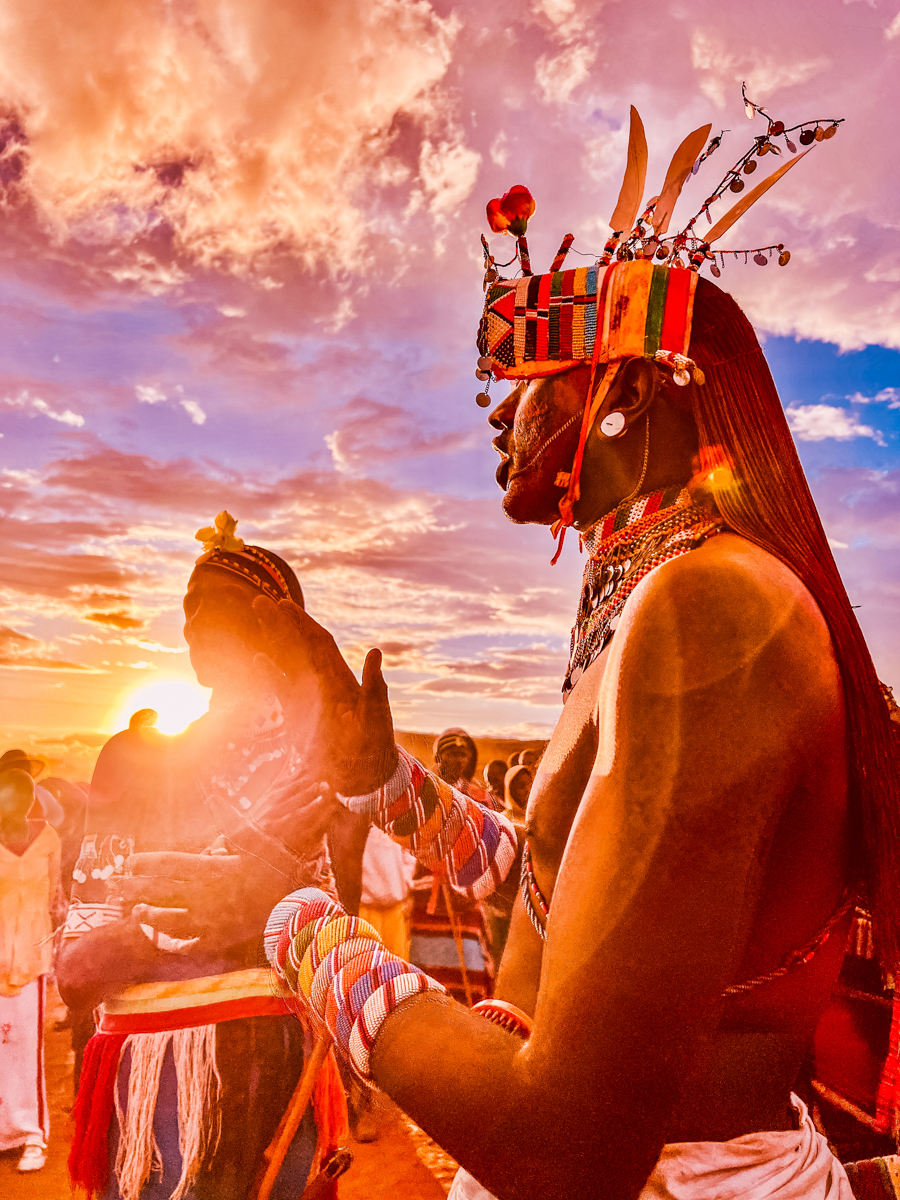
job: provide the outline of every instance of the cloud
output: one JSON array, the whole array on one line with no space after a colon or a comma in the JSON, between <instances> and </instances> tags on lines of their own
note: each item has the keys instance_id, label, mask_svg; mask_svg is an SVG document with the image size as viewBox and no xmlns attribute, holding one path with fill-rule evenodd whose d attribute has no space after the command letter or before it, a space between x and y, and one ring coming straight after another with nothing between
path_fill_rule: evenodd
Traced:
<instances>
[{"instance_id":1,"label":"cloud","mask_svg":"<svg viewBox=\"0 0 900 1200\"><path fill-rule=\"evenodd\" d=\"M191 418L192 423L196 425L203 425L206 421L206 414L200 406L198 402L189 399L180 401L181 406L188 414Z\"/></svg>"},{"instance_id":2,"label":"cloud","mask_svg":"<svg viewBox=\"0 0 900 1200\"><path fill-rule=\"evenodd\" d=\"M0 666L8 668L28 670L85 671L89 669L85 665L52 656L53 648L39 639L5 626L0 626Z\"/></svg>"},{"instance_id":3,"label":"cloud","mask_svg":"<svg viewBox=\"0 0 900 1200\"><path fill-rule=\"evenodd\" d=\"M900 410L900 387L887 387L880 390L873 396L865 396L858 391L846 397L852 404L887 404L889 409Z\"/></svg>"},{"instance_id":4,"label":"cloud","mask_svg":"<svg viewBox=\"0 0 900 1200\"><path fill-rule=\"evenodd\" d=\"M133 617L123 611L115 612L95 612L86 614L85 619L99 624L113 627L121 630L138 629L144 627L145 621Z\"/></svg>"},{"instance_id":5,"label":"cloud","mask_svg":"<svg viewBox=\"0 0 900 1200\"><path fill-rule=\"evenodd\" d=\"M366 469L377 463L406 458L437 454L463 449L473 443L472 431L455 431L429 436L422 432L419 418L412 412L399 406L386 404L359 397L334 412L341 423L340 427L327 435L324 440L331 453L336 469L343 473Z\"/></svg>"},{"instance_id":6,"label":"cloud","mask_svg":"<svg viewBox=\"0 0 900 1200\"><path fill-rule=\"evenodd\" d=\"M326 5L298 5L292 1L202 0L186 10L118 3L74 8L63 0L37 0L26 9L7 9L0 55L0 100L13 112L14 152L5 159L10 180L55 235L101 245L138 239L166 229L178 251L197 263L225 270L265 269L265 262L285 251L309 262L359 262L364 232L358 197L389 141L394 118L405 112L424 127L445 104L436 90L448 67L459 25L455 17L439 18L426 0L336 0ZM163 289L177 284L177 276L160 278L160 263L142 264ZM446 165L466 166L466 149L453 142ZM134 257L113 271L123 280L142 270Z\"/></svg>"},{"instance_id":7,"label":"cloud","mask_svg":"<svg viewBox=\"0 0 900 1200\"><path fill-rule=\"evenodd\" d=\"M32 395L26 390L22 390L17 395L4 397L2 403L6 408L22 410L30 417L41 415L61 424L74 428L80 428L85 424L84 417L67 408L61 412L57 412L43 399Z\"/></svg>"},{"instance_id":8,"label":"cloud","mask_svg":"<svg viewBox=\"0 0 900 1200\"><path fill-rule=\"evenodd\" d=\"M570 99L573 91L588 78L590 69L596 59L597 51L587 44L579 44L568 47L555 56L542 56L538 61L535 68L535 78L545 103L566 104Z\"/></svg>"},{"instance_id":9,"label":"cloud","mask_svg":"<svg viewBox=\"0 0 900 1200\"><path fill-rule=\"evenodd\" d=\"M854 414L844 409L824 404L799 405L793 404L784 409L791 431L802 441L821 441L827 439L846 441L861 437L874 439L880 446L886 444L880 431L861 423Z\"/></svg>"},{"instance_id":10,"label":"cloud","mask_svg":"<svg viewBox=\"0 0 900 1200\"><path fill-rule=\"evenodd\" d=\"M166 393L159 387L154 385L147 385L135 384L135 392L138 402L153 405L167 401Z\"/></svg>"}]
</instances>

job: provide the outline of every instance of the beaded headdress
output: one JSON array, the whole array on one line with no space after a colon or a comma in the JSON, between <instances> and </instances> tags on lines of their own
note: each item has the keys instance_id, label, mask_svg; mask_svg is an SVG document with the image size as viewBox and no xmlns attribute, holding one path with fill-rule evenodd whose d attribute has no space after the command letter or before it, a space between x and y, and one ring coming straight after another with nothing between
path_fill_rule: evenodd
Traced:
<instances>
[{"instance_id":1,"label":"beaded headdress","mask_svg":"<svg viewBox=\"0 0 900 1200\"><path fill-rule=\"evenodd\" d=\"M798 142L808 147L835 134L842 119L815 119L788 128L742 94L748 119L763 116L767 125L678 234L667 234L673 210L686 180L719 148L725 131L710 139L711 124L689 133L675 152L660 193L646 202L638 218L646 178L647 145L641 118L632 106L626 173L610 223L613 232L592 266L562 269L575 237L567 233L547 273L535 275L531 268L525 230L536 205L527 189L519 185L486 206L491 231L516 235L516 250L510 262L498 265L483 235L485 303L477 337L479 356L476 375L487 386L475 399L481 407L488 407L490 378L521 380L556 375L584 362L592 367L579 448L560 508L563 526L572 523L582 454L591 425L623 362L642 357L672 368L676 384L704 383L703 373L688 356L697 274L706 263L717 278L728 255L750 257L763 266L775 252L782 267L790 261L790 252L781 244L749 250L712 251L712 246L772 186L804 157L790 135L799 129ZM781 142L791 157L743 196L705 235L697 231L697 222L704 216L712 223L711 209L727 191L739 194L763 157L782 154ZM519 278L503 279L499 269L518 263ZM595 395L594 378L598 364L608 365Z\"/></svg>"},{"instance_id":2,"label":"beaded headdress","mask_svg":"<svg viewBox=\"0 0 900 1200\"><path fill-rule=\"evenodd\" d=\"M237 576L277 602L287 598L304 607L304 600L302 590L294 572L281 557L259 546L247 545L235 533L238 521L224 510L216 518L214 526L201 528L194 537L203 544L204 551L196 562L196 569L207 568L226 571Z\"/></svg>"},{"instance_id":3,"label":"beaded headdress","mask_svg":"<svg viewBox=\"0 0 900 1200\"><path fill-rule=\"evenodd\" d=\"M566 234L547 274L533 275L525 234L535 202L521 184L487 205L488 223L494 232L517 235L516 251L510 263L497 264L483 235L486 301L478 335L480 378L522 379L556 374L584 361L607 363L633 357L651 357L680 369L673 356L687 355L696 275L705 263L718 278L728 256L751 256L763 266L776 251L780 265L786 265L791 255L781 244L749 250L712 250L712 246L764 193L804 156L789 135L799 128L798 142L807 146L834 136L842 119L806 121L789 129L744 95L747 117L763 116L767 123L766 133L758 135L679 233L667 235L672 212L687 178L720 147L725 130L708 141L711 125L700 127L685 138L672 159L661 192L647 201L638 218L646 177L647 145L641 118L632 106L626 173L610 223L613 232L592 266L562 270L575 237ZM727 191L740 193L762 157L781 154L781 141L792 157L747 193L704 235L695 228L702 216L712 223L711 209ZM518 263L519 278L503 279L498 269Z\"/></svg>"}]
</instances>

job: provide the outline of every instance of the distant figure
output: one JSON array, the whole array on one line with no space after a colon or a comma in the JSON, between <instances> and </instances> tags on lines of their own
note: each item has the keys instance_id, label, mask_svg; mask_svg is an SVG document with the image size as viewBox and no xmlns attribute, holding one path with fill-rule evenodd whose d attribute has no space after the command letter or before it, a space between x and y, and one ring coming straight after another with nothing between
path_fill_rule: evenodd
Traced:
<instances>
[{"instance_id":1,"label":"distant figure","mask_svg":"<svg viewBox=\"0 0 900 1200\"><path fill-rule=\"evenodd\" d=\"M57 776L48 776L35 791L45 791L50 794L63 811L63 822L56 829L62 845L61 876L62 880L69 880L76 861L84 834L88 797L87 788Z\"/></svg>"},{"instance_id":2,"label":"distant figure","mask_svg":"<svg viewBox=\"0 0 900 1200\"><path fill-rule=\"evenodd\" d=\"M496 808L502 807L504 802L504 786L505 776L508 768L506 762L501 759L494 759L487 763L484 769L483 776L485 782L494 799Z\"/></svg>"},{"instance_id":3,"label":"distant figure","mask_svg":"<svg viewBox=\"0 0 900 1200\"><path fill-rule=\"evenodd\" d=\"M158 722L159 716L157 712L151 708L138 709L133 713L129 721L129 729L156 728Z\"/></svg>"},{"instance_id":4,"label":"distant figure","mask_svg":"<svg viewBox=\"0 0 900 1200\"><path fill-rule=\"evenodd\" d=\"M22 1173L40 1170L45 1164L49 1126L44 1069L43 1026L46 976L52 963L52 907L56 899L60 874L60 842L56 833L45 820L28 819L35 802L34 780L28 770L13 768L0 771L0 1034L0 1152L24 1145L18 1168Z\"/></svg>"},{"instance_id":5,"label":"distant figure","mask_svg":"<svg viewBox=\"0 0 900 1200\"><path fill-rule=\"evenodd\" d=\"M17 748L6 751L0 758L0 771L11 769L20 769L28 773L36 783L46 768L46 763L41 759L27 754L22 750ZM51 792L42 786L36 785L34 791L37 807L42 811L31 814L37 819L46 819L54 828L59 829L64 822L65 814L63 809Z\"/></svg>"},{"instance_id":6,"label":"distant figure","mask_svg":"<svg viewBox=\"0 0 900 1200\"><path fill-rule=\"evenodd\" d=\"M479 802L491 802L491 794L487 789L473 782L477 764L478 752L474 741L466 731L458 727L450 727L437 737L434 744L434 757L439 773L444 780Z\"/></svg>"},{"instance_id":7,"label":"distant figure","mask_svg":"<svg viewBox=\"0 0 900 1200\"><path fill-rule=\"evenodd\" d=\"M505 774L504 800L507 813L516 824L524 824L528 799L533 781L533 775L528 766L519 764L513 767Z\"/></svg>"}]
</instances>

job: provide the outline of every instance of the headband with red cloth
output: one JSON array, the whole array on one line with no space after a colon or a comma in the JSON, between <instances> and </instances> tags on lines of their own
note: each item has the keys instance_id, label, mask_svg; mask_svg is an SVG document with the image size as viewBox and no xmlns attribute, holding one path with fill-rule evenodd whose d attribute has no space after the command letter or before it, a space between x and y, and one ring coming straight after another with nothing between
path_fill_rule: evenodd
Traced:
<instances>
[{"instance_id":1,"label":"headband with red cloth","mask_svg":"<svg viewBox=\"0 0 900 1200\"><path fill-rule=\"evenodd\" d=\"M693 303L698 275L691 270L655 265L648 260L620 261L605 268L597 266L525 276L515 280L494 282L488 290L478 341L479 353L492 359L493 374L510 380L554 375L584 362L605 363L636 357L655 358L660 351L686 356L690 340Z\"/></svg>"}]
</instances>

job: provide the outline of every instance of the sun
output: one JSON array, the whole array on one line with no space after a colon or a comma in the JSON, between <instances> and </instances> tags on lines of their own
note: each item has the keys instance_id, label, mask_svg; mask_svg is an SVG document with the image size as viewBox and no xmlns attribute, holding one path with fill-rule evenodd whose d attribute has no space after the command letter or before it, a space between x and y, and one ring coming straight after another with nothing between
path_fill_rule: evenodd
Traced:
<instances>
[{"instance_id":1,"label":"sun","mask_svg":"<svg viewBox=\"0 0 900 1200\"><path fill-rule=\"evenodd\" d=\"M157 727L163 734L172 735L182 732L186 726L207 712L211 691L188 679L171 676L160 679L129 692L124 698L111 725L117 731L128 727L130 717L137 709L148 708L155 710L159 716Z\"/></svg>"}]
</instances>

